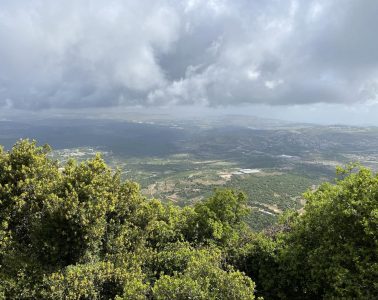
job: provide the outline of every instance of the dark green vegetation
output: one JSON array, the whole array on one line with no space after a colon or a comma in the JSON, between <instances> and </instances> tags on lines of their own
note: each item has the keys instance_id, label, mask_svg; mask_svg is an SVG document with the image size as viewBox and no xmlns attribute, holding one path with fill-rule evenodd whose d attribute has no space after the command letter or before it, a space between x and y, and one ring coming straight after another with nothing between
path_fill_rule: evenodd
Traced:
<instances>
[{"instance_id":1,"label":"dark green vegetation","mask_svg":"<svg viewBox=\"0 0 378 300\"><path fill-rule=\"evenodd\" d=\"M20 141L9 152L0 150L0 299L236 299L253 299L261 295L266 299L377 299L378 292L378 176L366 168L339 170L339 178L335 184L324 183L315 191L305 193L306 202L304 213L286 213L278 225L258 234L250 230L245 221L249 208L245 195L226 189L220 190L191 206L181 207L162 203L158 200L147 200L141 193L136 183L122 180L120 173L109 168L99 156L81 163L69 159L64 165L48 157L49 147L39 147L27 141Z\"/></svg>"}]
</instances>

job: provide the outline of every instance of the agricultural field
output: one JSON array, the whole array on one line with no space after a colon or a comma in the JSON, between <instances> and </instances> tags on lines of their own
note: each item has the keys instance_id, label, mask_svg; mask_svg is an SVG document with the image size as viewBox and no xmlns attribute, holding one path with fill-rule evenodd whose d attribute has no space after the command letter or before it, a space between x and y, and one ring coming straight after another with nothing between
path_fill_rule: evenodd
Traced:
<instances>
[{"instance_id":1,"label":"agricultural field","mask_svg":"<svg viewBox=\"0 0 378 300\"><path fill-rule=\"evenodd\" d=\"M181 206L190 205L210 195L216 188L231 188L246 193L251 211L248 221L252 228L256 230L261 230L273 224L283 212L289 209L299 210L303 205L302 193L309 189L313 189L323 181L332 180L335 175L334 168L320 163L318 165L296 160L276 168L269 167L265 168L245 168L242 163L238 163L234 161L218 160L200 160L189 154L177 154L162 158L156 157L133 158L123 159L111 153L96 148L85 148L57 150L53 151L52 156L63 162L70 157L80 161L93 157L96 152L100 152L109 165L120 170L123 178L138 182L141 186L142 191L147 198L157 198L169 203L173 203Z\"/></svg>"}]
</instances>

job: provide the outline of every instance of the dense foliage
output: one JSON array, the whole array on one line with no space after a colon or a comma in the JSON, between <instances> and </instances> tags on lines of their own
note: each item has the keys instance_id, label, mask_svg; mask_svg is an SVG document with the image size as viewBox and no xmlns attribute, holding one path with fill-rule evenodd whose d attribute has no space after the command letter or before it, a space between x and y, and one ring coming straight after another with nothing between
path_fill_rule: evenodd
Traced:
<instances>
[{"instance_id":1,"label":"dense foliage","mask_svg":"<svg viewBox=\"0 0 378 300\"><path fill-rule=\"evenodd\" d=\"M305 194L307 202L304 214L288 213L280 224L263 234L252 233L244 221L249 212L245 195L229 190L218 190L209 198L192 206L181 208L143 197L136 183L121 180L120 173L109 169L100 156L82 163L71 160L62 165L48 157L49 147L38 147L36 143L24 140L19 142L9 151L0 150L0 299L255 299L255 294L266 299L378 298L377 232L378 224L378 177L367 169L345 170L342 178L334 185L324 184L316 191Z\"/></svg>"},{"instance_id":2,"label":"dense foliage","mask_svg":"<svg viewBox=\"0 0 378 300\"><path fill-rule=\"evenodd\" d=\"M322 185L314 192L308 192L304 195L307 201L303 214L293 213L287 214L278 227L264 235L253 236L241 243L233 258L234 265L255 280L260 293L268 299L272 298L291 299L378 299L378 176L365 168L348 168L339 170L340 177L335 184L326 183Z\"/></svg>"}]
</instances>

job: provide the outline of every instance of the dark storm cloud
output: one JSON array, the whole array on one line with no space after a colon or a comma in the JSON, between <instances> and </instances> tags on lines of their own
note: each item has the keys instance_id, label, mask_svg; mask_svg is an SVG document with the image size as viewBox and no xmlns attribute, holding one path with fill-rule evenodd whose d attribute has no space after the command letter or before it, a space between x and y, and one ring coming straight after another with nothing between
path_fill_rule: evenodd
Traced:
<instances>
[{"instance_id":1,"label":"dark storm cloud","mask_svg":"<svg viewBox=\"0 0 378 300\"><path fill-rule=\"evenodd\" d=\"M378 2L374 0L265 1L237 0L181 0L135 1L113 0L53 1L41 0L19 1L13 0L0 2L0 106L25 109L91 107L126 105L147 105L188 104L213 106L252 103L279 105L318 103L374 103L378 101L378 41L375 37L378 26Z\"/></svg>"}]
</instances>

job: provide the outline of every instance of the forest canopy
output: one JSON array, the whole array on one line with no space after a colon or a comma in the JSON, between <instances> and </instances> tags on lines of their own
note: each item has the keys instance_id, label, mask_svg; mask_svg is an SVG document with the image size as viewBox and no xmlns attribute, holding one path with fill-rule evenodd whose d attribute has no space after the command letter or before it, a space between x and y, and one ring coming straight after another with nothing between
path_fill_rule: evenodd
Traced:
<instances>
[{"instance_id":1,"label":"forest canopy","mask_svg":"<svg viewBox=\"0 0 378 300\"><path fill-rule=\"evenodd\" d=\"M253 232L244 220L250 213L244 193L226 189L216 190L212 196L194 205L182 208L143 196L137 183L123 180L119 171L109 168L100 155L81 163L71 160L64 164L50 158L50 146L38 146L35 141L21 140L10 150L0 149L0 299L236 299L302 299L343 298L378 299L378 175L363 167L339 169L335 183L325 183L316 190L305 193L306 204L303 213L294 212L286 213L278 224L262 233Z\"/></svg>"}]
</instances>

